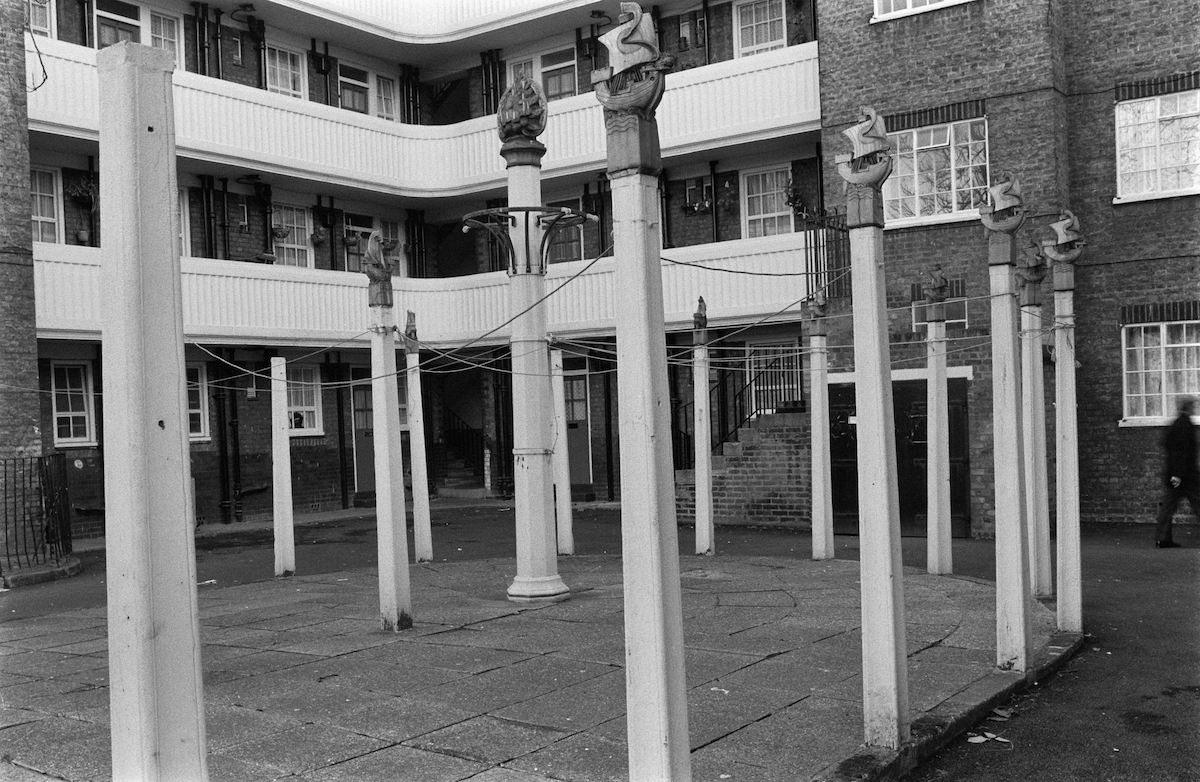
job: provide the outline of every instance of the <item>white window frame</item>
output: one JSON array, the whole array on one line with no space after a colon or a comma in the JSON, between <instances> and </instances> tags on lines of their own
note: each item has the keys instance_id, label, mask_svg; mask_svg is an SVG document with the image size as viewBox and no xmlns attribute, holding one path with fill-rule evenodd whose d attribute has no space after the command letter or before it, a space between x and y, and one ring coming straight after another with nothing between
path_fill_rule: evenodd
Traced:
<instances>
[{"instance_id":1,"label":"white window frame","mask_svg":"<svg viewBox=\"0 0 1200 782\"><path fill-rule=\"evenodd\" d=\"M348 243L343 242L344 255L344 266L347 271L362 272L362 260L365 254L369 237L372 232L379 229L379 220L372 216L355 212L345 211L343 215L344 235L356 234L359 239L358 244L352 248Z\"/></svg>"},{"instance_id":2,"label":"white window frame","mask_svg":"<svg viewBox=\"0 0 1200 782\"><path fill-rule=\"evenodd\" d=\"M319 364L297 364L287 363L287 382L289 433L291 437L306 437L323 436L322 393ZM295 426L297 413L302 415L312 413L311 426ZM301 400L297 401L297 396L309 389L313 390L312 404L306 404Z\"/></svg>"},{"instance_id":3,"label":"white window frame","mask_svg":"<svg viewBox=\"0 0 1200 782\"><path fill-rule=\"evenodd\" d=\"M265 80L268 92L303 99L307 98L307 71L305 55L301 52L285 47L267 43L265 58L268 64ZM285 55L296 58L299 65L299 87L294 89L271 83L271 68L270 61L273 52L279 55Z\"/></svg>"},{"instance_id":4,"label":"white window frame","mask_svg":"<svg viewBox=\"0 0 1200 782\"><path fill-rule=\"evenodd\" d=\"M179 253L181 257L192 257L190 215L190 196L187 187L182 187L178 189L179 197L179 224L180 228L179 241Z\"/></svg>"},{"instance_id":5,"label":"white window frame","mask_svg":"<svg viewBox=\"0 0 1200 782\"><path fill-rule=\"evenodd\" d=\"M740 173L740 205L742 238L753 238L750 231L751 221L775 220L785 216L788 227L786 231L775 231L771 233L759 233L757 237L790 233L795 230L793 209L786 203L786 189L771 191L779 194L780 205L776 211L762 213L751 217L750 212L750 197L748 183L751 178L760 177L767 174L782 175L785 179L790 179L790 165L786 164L747 170Z\"/></svg>"},{"instance_id":6,"label":"white window frame","mask_svg":"<svg viewBox=\"0 0 1200 782\"><path fill-rule=\"evenodd\" d=\"M52 196L54 200L54 215L53 220L55 237L52 243L64 243L64 209L61 170L55 168L31 165L31 198L32 194L32 186L33 172L51 175L53 191ZM32 215L32 202L30 216L31 222L50 222L46 217ZM46 241L35 237L34 241Z\"/></svg>"},{"instance_id":7,"label":"white window frame","mask_svg":"<svg viewBox=\"0 0 1200 782\"><path fill-rule=\"evenodd\" d=\"M970 3L976 0L875 0L875 14L869 22L873 24L925 13L945 8Z\"/></svg>"},{"instance_id":8,"label":"white window frame","mask_svg":"<svg viewBox=\"0 0 1200 782\"><path fill-rule=\"evenodd\" d=\"M947 329L955 328L964 329L968 327L969 321L969 309L966 296L949 296L944 301L946 317L944 323ZM928 301L921 299L911 301L912 332L926 332L928 323L927 308L931 305ZM957 313L953 311L961 308L961 317L956 317Z\"/></svg>"},{"instance_id":9,"label":"white window frame","mask_svg":"<svg viewBox=\"0 0 1200 782\"><path fill-rule=\"evenodd\" d=\"M785 0L746 0L734 4L732 9L734 48L734 54L735 58L750 56L777 49L787 47L787 13ZM777 5L780 12L779 19L782 31L781 37L749 46L742 46L742 34L741 14L742 10L760 6L767 6Z\"/></svg>"},{"instance_id":10,"label":"white window frame","mask_svg":"<svg viewBox=\"0 0 1200 782\"><path fill-rule=\"evenodd\" d=\"M398 113L398 83L396 78L379 74L374 74L375 91L374 96L373 112L377 117L389 121L397 121Z\"/></svg>"},{"instance_id":11,"label":"white window frame","mask_svg":"<svg viewBox=\"0 0 1200 782\"><path fill-rule=\"evenodd\" d=\"M52 0L25 0L25 19L31 33L35 35L40 35L52 38L56 38L56 7L57 3ZM45 8L47 15L47 23L45 27L35 26L33 22L33 15L30 8L35 5Z\"/></svg>"},{"instance_id":12,"label":"white window frame","mask_svg":"<svg viewBox=\"0 0 1200 782\"><path fill-rule=\"evenodd\" d=\"M351 62L339 61L337 65L338 107L365 116L370 116L375 108L376 98L376 93L373 87L373 75L370 69L359 66ZM349 85L361 89L365 95L365 105L362 111L343 105L343 85ZM342 71L343 67L361 71L366 79L360 80L351 76L343 75Z\"/></svg>"},{"instance_id":13,"label":"white window frame","mask_svg":"<svg viewBox=\"0 0 1200 782\"><path fill-rule=\"evenodd\" d=\"M1194 320L1125 324L1121 330L1122 366L1122 423L1128 425L1149 425L1156 426L1171 421L1176 414L1176 399L1180 396L1200 396L1200 334L1194 342L1167 343L1170 326L1192 327L1200 332L1200 321ZM1158 392L1152 395L1144 393L1132 395L1138 397L1157 397L1160 411L1156 414L1140 413L1131 415L1131 404L1130 385L1131 375L1146 374L1144 367L1130 367L1130 353L1132 349L1129 342L1130 331L1134 329L1145 330L1155 329L1159 330ZM1184 372L1185 382L1182 390L1168 391L1166 351L1172 347L1184 350L1186 356L1194 358L1195 364L1176 371Z\"/></svg>"},{"instance_id":14,"label":"white window frame","mask_svg":"<svg viewBox=\"0 0 1200 782\"><path fill-rule=\"evenodd\" d=\"M979 219L979 206L959 208L958 194L971 190L981 190L985 201L987 197L987 187L990 182L990 130L986 117L976 118L907 129L888 134L894 164L893 171L884 184L885 228ZM949 178L951 186L948 192L951 203L951 211L921 214L920 170L919 153L924 150L943 148L949 149L950 170ZM983 129L984 171L981 185L964 190L959 188L955 158L956 146L973 143L969 136L971 125L981 122ZM901 217L890 217L890 202L901 200L895 196L905 177L900 174L900 136L910 136L912 172L909 182L913 195L914 203L918 214ZM943 128L946 133L946 143L935 143L931 136ZM921 134L928 134L928 141L922 143ZM965 141L958 138L961 133L967 134Z\"/></svg>"},{"instance_id":15,"label":"white window frame","mask_svg":"<svg viewBox=\"0 0 1200 782\"><path fill-rule=\"evenodd\" d=\"M584 259L584 240L583 225L562 227L556 233L555 240L550 242L547 249L552 256L554 248L560 248L569 245L576 245L579 249L578 257L572 258L563 258L555 260L548 257L547 262L552 263L565 263ZM582 211L582 202L580 198L570 198L547 202L547 207L556 208L565 207L577 211Z\"/></svg>"},{"instance_id":16,"label":"white window frame","mask_svg":"<svg viewBox=\"0 0 1200 782\"><path fill-rule=\"evenodd\" d=\"M94 446L98 444L96 432L95 397L92 362L88 361L64 361L51 361L51 399L53 436L55 447L77 447ZM81 412L85 419L85 435L76 437L60 437L58 425L59 421L57 372L59 368L82 369L82 389L77 390L83 395L84 408ZM66 416L79 415L81 411L66 411L61 414ZM77 389L71 388L70 392L74 393Z\"/></svg>"},{"instance_id":17,"label":"white window frame","mask_svg":"<svg viewBox=\"0 0 1200 782\"><path fill-rule=\"evenodd\" d=\"M313 254L311 244L311 217L306 207L282 203L273 204L271 225L268 230L273 230L276 225L285 225L292 229L286 238L280 239L272 236L277 265L301 268L311 268L313 264ZM302 252L303 264L282 260L286 254L279 250L288 250L295 251L298 257ZM302 215L301 221L280 221L279 214Z\"/></svg>"},{"instance_id":18,"label":"white window frame","mask_svg":"<svg viewBox=\"0 0 1200 782\"><path fill-rule=\"evenodd\" d=\"M546 91L545 77L548 72L561 70L571 67L575 77L575 92L571 95L560 95L552 98L547 91L547 101L562 99L579 95L580 91L578 60L575 45L571 44L557 46L550 50L510 62L508 68L509 84L514 83L520 74L527 74L533 79ZM572 52L570 60L547 65L543 62L544 58L568 51Z\"/></svg>"},{"instance_id":19,"label":"white window frame","mask_svg":"<svg viewBox=\"0 0 1200 782\"><path fill-rule=\"evenodd\" d=\"M131 18L105 11L99 8L97 3L93 3L93 30L99 31L98 23L102 19L109 19L139 29L139 42L152 47L167 50L166 47L154 43L156 37L154 33L154 18L172 22L174 26L174 57L177 67L183 67L184 32L183 21L180 16L143 3L122 0L125 4L139 8L139 17L136 21ZM99 35L97 31L95 44L99 48Z\"/></svg>"},{"instance_id":20,"label":"white window frame","mask_svg":"<svg viewBox=\"0 0 1200 782\"><path fill-rule=\"evenodd\" d=\"M1117 195L1115 203L1166 198L1200 193L1200 174L1196 178L1195 184L1189 187L1170 189L1163 188L1162 177L1162 133L1163 123L1184 118L1196 117L1200 127L1200 89L1177 92L1146 98L1118 102L1114 109ZM1145 106L1151 108L1154 117L1145 125L1152 125L1153 144L1142 149L1149 150L1154 162L1153 168L1122 172L1123 156L1126 151L1123 142L1126 138L1125 129L1134 123L1122 123L1122 115L1136 106ZM1148 188L1134 193L1125 184L1125 173L1149 173L1154 180ZM1191 105L1164 114L1164 104L1174 103L1177 107L1181 101ZM1187 143L1200 151L1200 130L1195 137L1187 139ZM1192 164L1200 168L1200 158Z\"/></svg>"},{"instance_id":21,"label":"white window frame","mask_svg":"<svg viewBox=\"0 0 1200 782\"><path fill-rule=\"evenodd\" d=\"M188 428L189 440L195 442L205 442L211 439L209 415L209 383L207 375L207 365L201 362L188 362L185 367L187 387L187 398ZM191 418L193 414L198 414L200 426L198 431L192 431ZM198 395L198 406L193 408L191 393L193 389L193 381ZM192 380L191 373L196 373L196 381Z\"/></svg>"}]
</instances>

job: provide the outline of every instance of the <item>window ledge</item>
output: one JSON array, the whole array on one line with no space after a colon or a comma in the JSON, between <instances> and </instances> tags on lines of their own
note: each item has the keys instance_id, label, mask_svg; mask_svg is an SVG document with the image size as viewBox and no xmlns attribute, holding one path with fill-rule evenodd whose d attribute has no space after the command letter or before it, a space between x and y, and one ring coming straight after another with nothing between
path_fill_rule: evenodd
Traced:
<instances>
[{"instance_id":1,"label":"window ledge","mask_svg":"<svg viewBox=\"0 0 1200 782\"><path fill-rule=\"evenodd\" d=\"M1165 427L1169 425L1175 420L1176 416L1158 416L1156 417L1128 418L1119 419L1118 424L1118 428L1136 428L1159 427ZM1192 416L1192 420L1194 424L1200 425L1200 416Z\"/></svg>"},{"instance_id":2,"label":"window ledge","mask_svg":"<svg viewBox=\"0 0 1200 782\"><path fill-rule=\"evenodd\" d=\"M211 443L212 441L211 435L189 435L189 443Z\"/></svg>"},{"instance_id":3,"label":"window ledge","mask_svg":"<svg viewBox=\"0 0 1200 782\"><path fill-rule=\"evenodd\" d=\"M926 6L918 8L912 8L901 11L884 14L873 15L870 20L870 24L875 24L926 13L949 7L966 4L975 0L947 0L936 5Z\"/></svg>"},{"instance_id":4,"label":"window ledge","mask_svg":"<svg viewBox=\"0 0 1200 782\"><path fill-rule=\"evenodd\" d=\"M322 428L319 430L289 430L289 436L292 438L317 438L326 436Z\"/></svg>"},{"instance_id":5,"label":"window ledge","mask_svg":"<svg viewBox=\"0 0 1200 782\"><path fill-rule=\"evenodd\" d=\"M1119 205L1123 204L1165 199L1200 195L1200 188L1195 189L1139 194L1135 195L1114 197L1112 201L1112 205Z\"/></svg>"},{"instance_id":6,"label":"window ledge","mask_svg":"<svg viewBox=\"0 0 1200 782\"><path fill-rule=\"evenodd\" d=\"M965 211L933 216L913 218L907 218L885 222L884 231L915 227L919 227L975 221L980 219L978 210Z\"/></svg>"},{"instance_id":7,"label":"window ledge","mask_svg":"<svg viewBox=\"0 0 1200 782\"><path fill-rule=\"evenodd\" d=\"M73 449L99 447L99 442L95 439L78 441L66 441L54 440L54 447L57 449Z\"/></svg>"}]
</instances>

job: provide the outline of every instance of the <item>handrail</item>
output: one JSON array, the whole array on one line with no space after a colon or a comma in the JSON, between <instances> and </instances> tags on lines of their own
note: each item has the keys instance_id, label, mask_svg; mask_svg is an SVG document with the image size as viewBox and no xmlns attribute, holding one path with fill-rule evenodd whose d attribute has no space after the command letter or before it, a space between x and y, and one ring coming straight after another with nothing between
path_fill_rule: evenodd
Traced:
<instances>
[{"instance_id":1,"label":"handrail","mask_svg":"<svg viewBox=\"0 0 1200 782\"><path fill-rule=\"evenodd\" d=\"M445 442L448 449L453 450L477 475L482 476L485 471L484 453L486 442L486 438L483 432L470 426L463 419L448 408L443 408Z\"/></svg>"}]
</instances>

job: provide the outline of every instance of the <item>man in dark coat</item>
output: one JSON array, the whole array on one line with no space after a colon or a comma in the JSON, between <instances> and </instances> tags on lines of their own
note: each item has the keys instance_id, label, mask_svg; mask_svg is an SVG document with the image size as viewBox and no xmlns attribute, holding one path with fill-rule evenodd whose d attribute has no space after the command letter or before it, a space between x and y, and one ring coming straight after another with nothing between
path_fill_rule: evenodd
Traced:
<instances>
[{"instance_id":1,"label":"man in dark coat","mask_svg":"<svg viewBox=\"0 0 1200 782\"><path fill-rule=\"evenodd\" d=\"M1172 540L1172 518L1181 499L1187 498L1194 514L1200 516L1200 469L1197 465L1197 443L1194 426L1191 419L1196 401L1190 397L1181 397L1178 401L1178 416L1167 429L1162 441L1166 457L1164 476L1164 487L1156 527L1156 548L1174 548L1180 546Z\"/></svg>"}]
</instances>

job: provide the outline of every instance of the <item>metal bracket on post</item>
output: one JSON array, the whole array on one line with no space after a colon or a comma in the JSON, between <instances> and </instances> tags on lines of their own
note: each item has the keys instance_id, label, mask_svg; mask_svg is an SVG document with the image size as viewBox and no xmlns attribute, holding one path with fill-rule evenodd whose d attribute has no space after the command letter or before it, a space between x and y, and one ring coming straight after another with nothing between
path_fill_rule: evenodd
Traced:
<instances>
[{"instance_id":1,"label":"metal bracket on post","mask_svg":"<svg viewBox=\"0 0 1200 782\"><path fill-rule=\"evenodd\" d=\"M480 210L463 215L463 232L467 233L472 229L484 229L498 239L508 256L510 275L522 273L544 273L548 267L550 249L554 236L566 229L582 226L586 222L597 223L599 218L595 215L564 207L533 207L510 206ZM515 269L516 255L509 229L517 227L518 214L524 222L524 236L528 237L533 234L533 221L544 230L537 256L542 261L538 269L532 268L534 254L529 247L525 247L526 269Z\"/></svg>"}]
</instances>

